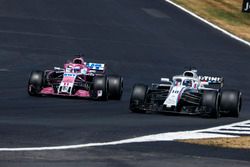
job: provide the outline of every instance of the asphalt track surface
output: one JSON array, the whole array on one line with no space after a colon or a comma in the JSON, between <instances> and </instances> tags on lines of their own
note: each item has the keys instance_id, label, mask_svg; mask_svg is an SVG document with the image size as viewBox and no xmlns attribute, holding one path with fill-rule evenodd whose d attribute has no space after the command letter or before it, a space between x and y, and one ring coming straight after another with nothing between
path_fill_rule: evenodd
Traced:
<instances>
[{"instance_id":1,"label":"asphalt track surface","mask_svg":"<svg viewBox=\"0 0 250 167\"><path fill-rule=\"evenodd\" d=\"M0 116L0 148L7 147L11 148L70 145L78 144L113 141L157 133L201 129L250 119L250 91L249 87L250 55L250 47L228 37L172 6L162 0L94 0L37 0L13 1L0 0ZM0 152L0 165L5 167L12 166L54 166L58 167L79 166L178 166L215 166L250 166L250 152L246 150L234 149L226 149L173 142L153 142L89 148L70 150L18 152ZM243 92L244 101L240 118L233 118L207 119L196 117L155 114L135 114L129 113L128 107L131 88L136 82L145 83L158 82L161 77L170 77L183 71L185 66L195 66L200 74L220 76L225 77L225 87L239 89ZM79 53L84 53L87 61L108 63L109 74L121 74L124 78L124 93L121 101L114 101L102 102L77 99L46 97L30 97L27 93L27 82L30 71L38 69L49 69L55 66L61 66L67 60Z\"/></svg>"}]
</instances>

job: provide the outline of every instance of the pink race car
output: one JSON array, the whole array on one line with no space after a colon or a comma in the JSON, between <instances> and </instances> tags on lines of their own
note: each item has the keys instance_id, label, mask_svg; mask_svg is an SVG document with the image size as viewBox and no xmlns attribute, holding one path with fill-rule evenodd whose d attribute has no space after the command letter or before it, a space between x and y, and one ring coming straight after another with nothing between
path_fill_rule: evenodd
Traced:
<instances>
[{"instance_id":1,"label":"pink race car","mask_svg":"<svg viewBox=\"0 0 250 167\"><path fill-rule=\"evenodd\" d=\"M96 99L105 100L111 99L120 100L123 92L123 78L119 76L113 75L108 76L104 73L106 68L105 64L93 63L88 63L84 61L83 57L78 57L69 62L64 64L64 68L54 67L54 70L36 71L31 72L30 77L28 83L28 91L29 95L33 96L42 95L49 95L68 96L88 98Z\"/></svg>"}]
</instances>

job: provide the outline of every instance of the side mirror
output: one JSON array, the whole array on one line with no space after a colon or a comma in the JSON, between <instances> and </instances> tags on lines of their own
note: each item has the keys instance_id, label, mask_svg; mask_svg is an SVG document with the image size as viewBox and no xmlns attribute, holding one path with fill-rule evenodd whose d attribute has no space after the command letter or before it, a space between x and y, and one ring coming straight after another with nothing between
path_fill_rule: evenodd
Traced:
<instances>
[{"instance_id":1,"label":"side mirror","mask_svg":"<svg viewBox=\"0 0 250 167\"><path fill-rule=\"evenodd\" d=\"M54 70L64 70L62 68L58 67L54 67Z\"/></svg>"},{"instance_id":2,"label":"side mirror","mask_svg":"<svg viewBox=\"0 0 250 167\"><path fill-rule=\"evenodd\" d=\"M161 82L170 82L170 79L168 78L161 78Z\"/></svg>"}]
</instances>

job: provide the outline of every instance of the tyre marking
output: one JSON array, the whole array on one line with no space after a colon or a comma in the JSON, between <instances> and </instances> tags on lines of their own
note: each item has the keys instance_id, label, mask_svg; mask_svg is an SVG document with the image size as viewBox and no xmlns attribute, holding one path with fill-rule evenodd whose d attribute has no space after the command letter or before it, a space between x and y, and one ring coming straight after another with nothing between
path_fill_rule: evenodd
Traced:
<instances>
[{"instance_id":1,"label":"tyre marking","mask_svg":"<svg viewBox=\"0 0 250 167\"><path fill-rule=\"evenodd\" d=\"M9 70L10 69L2 68L1 67L0 72L8 72Z\"/></svg>"}]
</instances>

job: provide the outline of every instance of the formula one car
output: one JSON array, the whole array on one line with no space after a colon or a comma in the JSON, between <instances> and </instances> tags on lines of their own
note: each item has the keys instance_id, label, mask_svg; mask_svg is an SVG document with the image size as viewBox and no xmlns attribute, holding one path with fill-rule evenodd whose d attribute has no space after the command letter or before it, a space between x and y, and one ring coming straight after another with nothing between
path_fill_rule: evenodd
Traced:
<instances>
[{"instance_id":1,"label":"formula one car","mask_svg":"<svg viewBox=\"0 0 250 167\"><path fill-rule=\"evenodd\" d=\"M83 57L78 57L69 62L64 64L64 68L54 67L54 70L36 71L31 72L30 77L28 83L28 91L29 95L33 96L42 95L48 95L69 96L89 98L103 100L113 99L116 100L120 100L123 92L123 78L119 76L112 75L108 76L105 73L106 65L97 63L90 63L84 62Z\"/></svg>"},{"instance_id":2,"label":"formula one car","mask_svg":"<svg viewBox=\"0 0 250 167\"><path fill-rule=\"evenodd\" d=\"M158 112L165 112L196 115L195 114L217 118L221 115L225 115L234 117L238 117L241 109L242 101L242 93L237 90L223 90L224 79L221 77L199 76L197 74L197 70L191 69L186 71L181 75L174 76L171 82L169 78L161 78L161 83L153 84L149 87L143 84L135 84L133 88L132 93L130 100L130 110L133 112L149 113L157 111Z\"/></svg>"}]
</instances>

